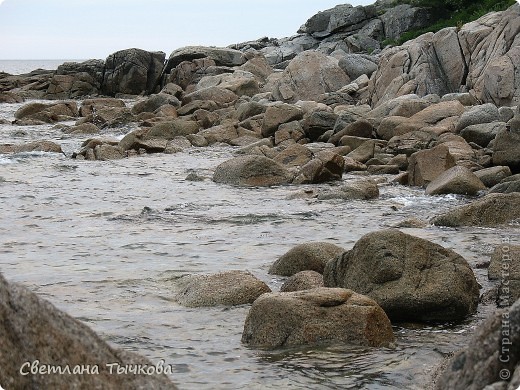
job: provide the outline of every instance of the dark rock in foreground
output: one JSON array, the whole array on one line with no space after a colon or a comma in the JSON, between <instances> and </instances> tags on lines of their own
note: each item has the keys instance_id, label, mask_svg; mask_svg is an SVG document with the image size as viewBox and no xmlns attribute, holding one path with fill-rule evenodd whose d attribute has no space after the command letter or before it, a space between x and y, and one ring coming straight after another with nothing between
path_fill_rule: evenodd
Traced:
<instances>
[{"instance_id":1,"label":"dark rock in foreground","mask_svg":"<svg viewBox=\"0 0 520 390\"><path fill-rule=\"evenodd\" d=\"M469 342L468 346L455 354L448 362L447 366L436 380L436 390L461 389L470 390L493 389L516 390L520 385L520 302L518 301L508 310L501 310L497 311L478 327Z\"/></svg>"},{"instance_id":2,"label":"dark rock in foreground","mask_svg":"<svg viewBox=\"0 0 520 390\"><path fill-rule=\"evenodd\" d=\"M421 238L415 237L396 230L385 230L366 234L355 244L354 248L328 263L324 272L325 286L348 288L371 297L383 308L392 321L446 321L461 320L476 310L479 297L479 288L474 275L468 263L459 255L453 251Z\"/></svg>"},{"instance_id":3,"label":"dark rock in foreground","mask_svg":"<svg viewBox=\"0 0 520 390\"><path fill-rule=\"evenodd\" d=\"M40 298L20 285L10 284L0 274L0 368L0 384L8 389L176 389L165 375L147 375L117 374L117 367L155 367L153 363L138 355L111 347L85 325L57 309L50 303ZM72 373L75 368L88 367L92 373L97 365L99 374L57 374L35 375L31 373L31 363L49 371L45 365L51 365L65 370L68 366Z\"/></svg>"},{"instance_id":4,"label":"dark rock in foreground","mask_svg":"<svg viewBox=\"0 0 520 390\"><path fill-rule=\"evenodd\" d=\"M387 346L395 340L390 322L385 313L372 299L349 290L334 288L318 288L309 290L285 293L271 293L262 295L254 302L246 319L242 338L242 342L250 347L270 349L293 346L323 343L346 343L355 345L378 346Z\"/></svg>"}]
</instances>

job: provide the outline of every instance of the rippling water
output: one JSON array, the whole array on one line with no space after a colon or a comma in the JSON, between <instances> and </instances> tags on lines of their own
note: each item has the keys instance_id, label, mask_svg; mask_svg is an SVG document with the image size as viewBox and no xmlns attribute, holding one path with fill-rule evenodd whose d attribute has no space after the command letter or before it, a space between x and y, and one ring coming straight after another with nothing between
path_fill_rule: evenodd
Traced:
<instances>
[{"instance_id":1,"label":"rippling water","mask_svg":"<svg viewBox=\"0 0 520 390\"><path fill-rule=\"evenodd\" d=\"M324 240L349 249L363 234L394 225L407 218L428 218L453 206L469 202L467 198L454 196L427 197L422 190L382 183L380 199L373 201L318 201L314 199L288 199L303 187L288 186L247 189L215 184L210 179L215 166L234 155L231 147L192 148L176 155L152 155L107 162L74 161L64 155L37 153L0 156L0 269L8 280L20 282L90 326L104 338L123 348L136 351L156 362L162 359L176 368L172 379L182 389L238 389L242 388L327 389L423 389L433 368L445 354L464 345L474 328L493 308L481 305L478 313L463 324L436 326L405 324L394 327L398 344L394 350L340 346L292 349L268 352L246 349L240 342L243 325L249 306L186 309L172 301L174 281L182 275L240 269L250 271L277 290L284 280L267 274L268 267L283 253L301 242ZM458 252L473 266L484 291L490 287L485 270L475 268L476 264L488 260L494 246L500 244L502 234L518 240L520 228L510 226L499 229L466 228L452 229L434 227L401 230L426 238ZM50 125L22 127L0 124L0 136L4 142L24 142L36 139L48 139L61 143L68 156L84 139L65 135ZM0 104L0 118L11 119L19 105ZM192 170L207 179L201 182L185 181L186 177ZM127 128L105 136L122 137ZM302 188L330 187L323 185Z\"/></svg>"}]
</instances>

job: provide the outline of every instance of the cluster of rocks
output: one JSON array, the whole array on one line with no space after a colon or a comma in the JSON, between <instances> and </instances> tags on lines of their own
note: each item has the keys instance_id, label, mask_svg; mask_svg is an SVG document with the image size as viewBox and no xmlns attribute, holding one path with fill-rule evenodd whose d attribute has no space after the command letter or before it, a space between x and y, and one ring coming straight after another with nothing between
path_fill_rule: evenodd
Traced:
<instances>
[{"instance_id":1,"label":"cluster of rocks","mask_svg":"<svg viewBox=\"0 0 520 390\"><path fill-rule=\"evenodd\" d=\"M176 302L186 306L206 306L252 304L244 326L242 342L252 347L273 349L280 347L333 341L375 346L390 345L394 340L390 322L440 322L461 321L475 312L479 301L479 286L467 261L453 251L423 239L391 229L371 233L363 236L350 251L336 245L324 242L311 242L298 245L282 256L270 268L268 273L289 277L278 292L272 292L266 284L247 272L233 271L213 275L187 276L176 281Z\"/></svg>"}]
</instances>

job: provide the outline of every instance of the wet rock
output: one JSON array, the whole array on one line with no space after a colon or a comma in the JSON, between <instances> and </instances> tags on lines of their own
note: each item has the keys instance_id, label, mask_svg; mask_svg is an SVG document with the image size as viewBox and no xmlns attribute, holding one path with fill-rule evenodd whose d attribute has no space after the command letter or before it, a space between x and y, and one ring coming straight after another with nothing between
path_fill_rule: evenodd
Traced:
<instances>
[{"instance_id":1,"label":"wet rock","mask_svg":"<svg viewBox=\"0 0 520 390\"><path fill-rule=\"evenodd\" d=\"M457 165L443 172L428 184L426 188L426 195L452 194L476 195L478 192L487 188L477 176L472 171L465 167Z\"/></svg>"},{"instance_id":2,"label":"wet rock","mask_svg":"<svg viewBox=\"0 0 520 390\"><path fill-rule=\"evenodd\" d=\"M100 130L97 126L91 123L85 123L74 126L68 127L64 129L63 130L64 133L73 135L90 134L97 134L101 131Z\"/></svg>"},{"instance_id":3,"label":"wet rock","mask_svg":"<svg viewBox=\"0 0 520 390\"><path fill-rule=\"evenodd\" d=\"M511 170L506 166L495 166L497 167L492 167L476 171L475 174L486 186L490 188L501 182L505 178L511 176Z\"/></svg>"},{"instance_id":4,"label":"wet rock","mask_svg":"<svg viewBox=\"0 0 520 390\"><path fill-rule=\"evenodd\" d=\"M221 183L242 186L268 186L286 184L291 181L292 176L286 168L273 160L264 156L249 155L237 157L220 164L215 170L213 180L217 183Z\"/></svg>"},{"instance_id":5,"label":"wet rock","mask_svg":"<svg viewBox=\"0 0 520 390\"><path fill-rule=\"evenodd\" d=\"M64 102L49 104L47 104L32 102L23 106L16 111L14 115L16 119L15 123L24 124L24 121L26 124L35 123L33 124L53 123L64 120L69 120L78 116L78 110L75 102Z\"/></svg>"},{"instance_id":6,"label":"wet rock","mask_svg":"<svg viewBox=\"0 0 520 390\"><path fill-rule=\"evenodd\" d=\"M323 282L323 278L322 274L315 271L301 271L288 278L280 288L280 292L290 292L306 290L317 288L324 287Z\"/></svg>"},{"instance_id":7,"label":"wet rock","mask_svg":"<svg viewBox=\"0 0 520 390\"><path fill-rule=\"evenodd\" d=\"M508 223L516 219L520 218L520 193L515 192L510 194L492 193L487 195L467 205L461 206L433 218L430 223L439 226L447 226L451 227L466 226L481 226L490 227Z\"/></svg>"},{"instance_id":8,"label":"wet rock","mask_svg":"<svg viewBox=\"0 0 520 390\"><path fill-rule=\"evenodd\" d=\"M79 109L80 115L82 117L87 117L94 114L98 111L108 107L117 108L122 108L126 107L125 103L122 99L108 98L96 98L92 99L87 99L83 100Z\"/></svg>"},{"instance_id":9,"label":"wet rock","mask_svg":"<svg viewBox=\"0 0 520 390\"><path fill-rule=\"evenodd\" d=\"M355 244L354 248L328 263L324 271L325 286L349 288L371 297L383 308L392 321L446 321L461 320L476 311L479 295L479 287L472 270L466 261L459 255L453 251L426 240L403 233L397 230L383 230L365 235Z\"/></svg>"},{"instance_id":10,"label":"wet rock","mask_svg":"<svg viewBox=\"0 0 520 390\"><path fill-rule=\"evenodd\" d=\"M323 273L326 263L340 254L344 252L344 249L336 245L325 242L310 242L297 245L279 258L269 269L269 274L285 276L291 276L302 271L314 271L319 273Z\"/></svg>"},{"instance_id":11,"label":"wet rock","mask_svg":"<svg viewBox=\"0 0 520 390\"><path fill-rule=\"evenodd\" d=\"M436 379L436 390L450 389L465 389L470 390L491 389L499 389L512 390L517 388L520 383L517 372L520 360L520 354L516 346L520 344L520 339L518 330L520 326L520 302L516 302L508 309L495 311L481 324L475 330L466 347L455 353L444 366L445 367ZM511 380L511 382L503 381L503 379Z\"/></svg>"},{"instance_id":12,"label":"wet rock","mask_svg":"<svg viewBox=\"0 0 520 390\"><path fill-rule=\"evenodd\" d=\"M340 199L347 200L367 200L374 199L379 197L379 190L376 182L372 179L360 179L358 180L350 180L344 185L336 189L320 191L317 197L320 200Z\"/></svg>"},{"instance_id":13,"label":"wet rock","mask_svg":"<svg viewBox=\"0 0 520 390\"><path fill-rule=\"evenodd\" d=\"M72 158L86 160L99 160L104 161L121 159L125 157L124 151L118 144L116 140L103 139L93 138L94 139L89 139L82 143L82 148L77 152L73 153Z\"/></svg>"},{"instance_id":14,"label":"wet rock","mask_svg":"<svg viewBox=\"0 0 520 390\"><path fill-rule=\"evenodd\" d=\"M316 289L284 293L273 293L265 294L257 299L253 304L246 319L242 336L242 343L250 347L257 348L273 349L277 348L322 343L342 343L371 346L387 346L394 341L394 337L390 322L384 312L373 300L349 290L339 289L318 288Z\"/></svg>"},{"instance_id":15,"label":"wet rock","mask_svg":"<svg viewBox=\"0 0 520 390\"><path fill-rule=\"evenodd\" d=\"M283 72L280 78L274 87L273 96L278 100L294 103L299 100L310 100L319 101L320 95L337 91L342 87L348 84L350 80L343 70L339 67L337 59L329 57L317 52L308 51L300 54L294 58Z\"/></svg>"},{"instance_id":16,"label":"wet rock","mask_svg":"<svg viewBox=\"0 0 520 390\"><path fill-rule=\"evenodd\" d=\"M24 98L12 92L0 92L0 103L6 103L11 104L16 103L20 103L24 102Z\"/></svg>"},{"instance_id":17,"label":"wet rock","mask_svg":"<svg viewBox=\"0 0 520 390\"><path fill-rule=\"evenodd\" d=\"M118 375L111 374L107 365L117 363L122 367L133 366L153 367L154 363L133 353L111 347L84 324L63 312L20 285L10 284L0 274L0 333L2 340L0 348L0 381L3 387L15 389L33 388L52 389L71 388L136 389L176 389L165 374L143 375L124 374ZM70 367L71 373L75 366L91 365L92 371L97 364L99 374L89 375L61 375L57 374L39 375L21 375L20 370L26 362L35 362L40 361L40 368L44 368L46 364L51 364L55 367Z\"/></svg>"},{"instance_id":18,"label":"wet rock","mask_svg":"<svg viewBox=\"0 0 520 390\"><path fill-rule=\"evenodd\" d=\"M163 69L165 57L165 53L161 52L150 52L143 50L134 48L132 49L122 50L109 55L105 62L105 68L102 89L103 93L112 96L119 94L138 95L143 93L148 94L155 92L158 86L161 74Z\"/></svg>"},{"instance_id":19,"label":"wet rock","mask_svg":"<svg viewBox=\"0 0 520 390\"><path fill-rule=\"evenodd\" d=\"M399 174L400 171L399 166L395 165L369 165L367 169L368 173L373 174L388 174L392 175Z\"/></svg>"},{"instance_id":20,"label":"wet rock","mask_svg":"<svg viewBox=\"0 0 520 390\"><path fill-rule=\"evenodd\" d=\"M282 124L302 119L303 117L303 110L295 105L285 104L278 104L270 106L266 109L263 121L262 128L262 134L265 138L273 135L279 127Z\"/></svg>"},{"instance_id":21,"label":"wet rock","mask_svg":"<svg viewBox=\"0 0 520 390\"><path fill-rule=\"evenodd\" d=\"M440 175L442 173L455 166L455 158L450 153L449 148L448 148L442 144L431 149L416 152L410 156L409 161L408 170L409 185L414 186L425 186Z\"/></svg>"},{"instance_id":22,"label":"wet rock","mask_svg":"<svg viewBox=\"0 0 520 390\"><path fill-rule=\"evenodd\" d=\"M0 153L3 154L21 153L32 152L40 152L57 153L64 154L64 153L60 145L55 143L51 141L40 140L16 145L7 144L0 145Z\"/></svg>"},{"instance_id":23,"label":"wet rock","mask_svg":"<svg viewBox=\"0 0 520 390\"><path fill-rule=\"evenodd\" d=\"M247 271L230 271L209 275L191 275L181 278L178 282L178 291L175 296L175 300L181 305L189 307L205 307L221 305L232 306L252 303L261 295L265 293L271 292L270 288L263 282Z\"/></svg>"}]
</instances>

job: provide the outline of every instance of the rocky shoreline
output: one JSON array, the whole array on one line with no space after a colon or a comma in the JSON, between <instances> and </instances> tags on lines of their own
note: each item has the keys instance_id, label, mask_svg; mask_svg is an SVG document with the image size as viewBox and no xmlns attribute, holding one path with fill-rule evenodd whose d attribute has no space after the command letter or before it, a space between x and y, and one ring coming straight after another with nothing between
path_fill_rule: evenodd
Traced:
<instances>
[{"instance_id":1,"label":"rocky shoreline","mask_svg":"<svg viewBox=\"0 0 520 390\"><path fill-rule=\"evenodd\" d=\"M520 5L492 13L466 25L425 34L400 46L382 48L382 41L427 23L428 9L380 3L365 7L338 6L310 18L294 37L278 40L266 38L225 48L187 47L174 51L167 60L164 53L130 49L114 53L106 59L64 64L52 72L38 71L18 76L0 74L0 103L18 103L32 99L16 112L13 124L22 127L54 123L63 133L88 138L70 157L77 160L114 160L154 153L174 154L193 147L228 145L236 147L236 156L214 168L214 183L244 187L315 184L340 181L345 173L356 173L360 177L328 190L304 191L296 196L321 199L367 200L379 197L377 175L390 175L390 181L398 185L423 187L426 195L456 194L475 198L470 203L428 220L410 221L416 225L496 227L519 223L520 213ZM482 297L473 271L466 260L452 250L392 228L364 235L350 250L325 243L305 243L283 256L271 267L270 273L291 277L280 292L275 292L251 274L243 271L185 277L178 283L177 302L188 307L251 304L241 341L252 348L270 349L335 341L377 347L393 345L392 324L404 321L421 323L462 321L472 314L484 298L504 308L477 329L468 349L457 353L438 374L435 388L516 388L520 383L515 333L520 322L516 300L520 298L519 246L498 247L489 264L489 278L498 281L495 288ZM29 143L0 145L0 154L33 151L64 153L57 142L42 140ZM488 347L493 344L504 346L504 317L513 347L507 350L508 362L501 361L505 353ZM121 140L102 137L104 129L129 128ZM169 388L162 378L146 384L146 388ZM511 261L506 280L500 274L506 256ZM9 303L10 286L2 279L2 291ZM14 316L6 305L1 311L5 320ZM14 375L10 374L0 382L17 383ZM0 330L13 340L10 326ZM508 306L500 299L507 288ZM11 359L4 350L0 363Z\"/></svg>"}]
</instances>

